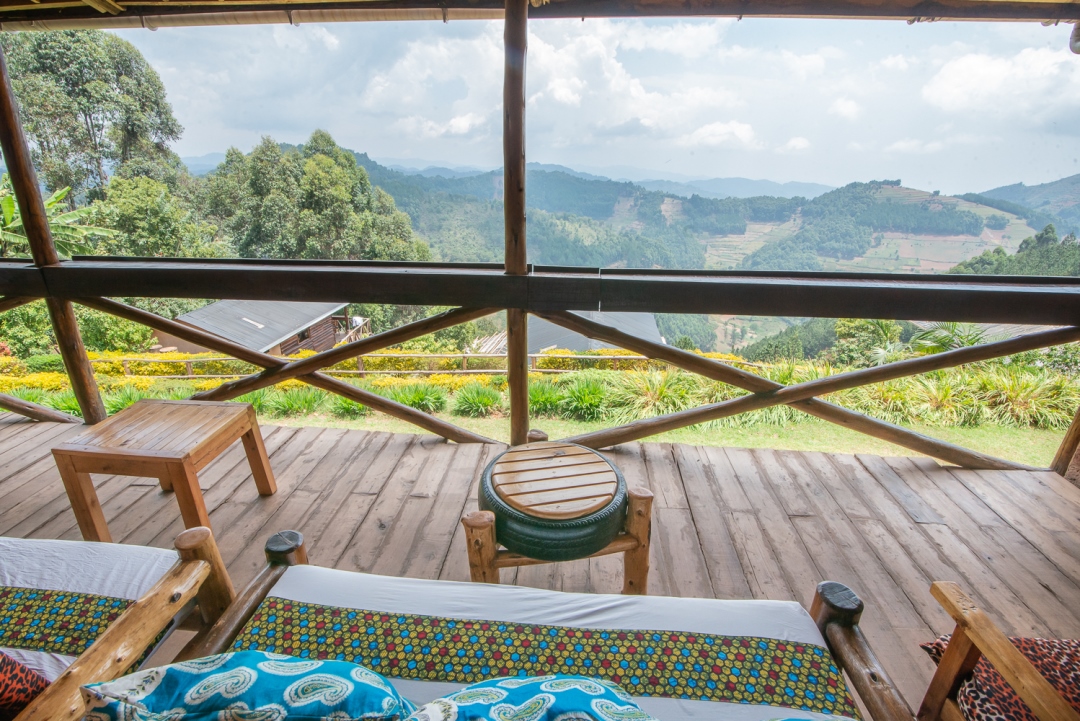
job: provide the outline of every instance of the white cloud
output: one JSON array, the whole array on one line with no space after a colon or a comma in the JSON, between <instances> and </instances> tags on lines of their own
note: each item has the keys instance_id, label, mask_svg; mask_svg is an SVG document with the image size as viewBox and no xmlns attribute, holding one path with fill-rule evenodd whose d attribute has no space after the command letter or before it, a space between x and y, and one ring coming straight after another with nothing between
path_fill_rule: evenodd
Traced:
<instances>
[{"instance_id":1,"label":"white cloud","mask_svg":"<svg viewBox=\"0 0 1080 721\"><path fill-rule=\"evenodd\" d=\"M847 98L838 98L829 106L829 112L833 114L849 120L855 120L861 113L861 106L856 102Z\"/></svg>"},{"instance_id":2,"label":"white cloud","mask_svg":"<svg viewBox=\"0 0 1080 721\"><path fill-rule=\"evenodd\" d=\"M776 152L781 153L795 153L805 151L811 147L810 141L803 137L797 136L789 139L784 145L780 146L776 149Z\"/></svg>"},{"instance_id":3,"label":"white cloud","mask_svg":"<svg viewBox=\"0 0 1080 721\"><path fill-rule=\"evenodd\" d=\"M823 54L813 53L799 55L787 50L783 50L780 55L790 72L798 78L804 80L811 76L820 75L825 69L826 63L826 59Z\"/></svg>"},{"instance_id":4,"label":"white cloud","mask_svg":"<svg viewBox=\"0 0 1080 721\"><path fill-rule=\"evenodd\" d=\"M679 138L677 143L686 147L738 147L750 149L762 147L756 138L755 133L751 125L732 120L727 122L716 122L701 126L692 132Z\"/></svg>"},{"instance_id":5,"label":"white cloud","mask_svg":"<svg viewBox=\"0 0 1080 721\"><path fill-rule=\"evenodd\" d=\"M886 69L904 71L909 68L909 61L903 54L896 54L894 55L889 55L881 60L880 65Z\"/></svg>"},{"instance_id":6,"label":"white cloud","mask_svg":"<svg viewBox=\"0 0 1080 721\"><path fill-rule=\"evenodd\" d=\"M929 154L938 152L944 148L945 144L940 141L923 141L909 138L905 138L894 142L884 148L886 153L917 154Z\"/></svg>"},{"instance_id":7,"label":"white cloud","mask_svg":"<svg viewBox=\"0 0 1080 721\"><path fill-rule=\"evenodd\" d=\"M273 41L277 47L305 52L309 49L313 42L317 43L327 50L336 50L340 45L340 39L324 27L315 25L304 25L299 27L288 25L274 25L272 32Z\"/></svg>"},{"instance_id":8,"label":"white cloud","mask_svg":"<svg viewBox=\"0 0 1080 721\"><path fill-rule=\"evenodd\" d=\"M929 104L949 113L983 113L994 116L1022 116L1032 120L1040 120L1067 107L1080 107L1080 64L1066 49L1026 48L1011 56L996 56L973 52L950 60L922 87L922 97Z\"/></svg>"}]
</instances>

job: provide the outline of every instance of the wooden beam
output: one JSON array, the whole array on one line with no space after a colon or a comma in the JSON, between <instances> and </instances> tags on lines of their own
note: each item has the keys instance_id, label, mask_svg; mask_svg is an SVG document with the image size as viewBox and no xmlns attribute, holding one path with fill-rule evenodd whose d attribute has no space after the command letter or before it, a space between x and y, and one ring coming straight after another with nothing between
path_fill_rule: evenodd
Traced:
<instances>
[{"instance_id":1,"label":"wooden beam","mask_svg":"<svg viewBox=\"0 0 1080 721\"><path fill-rule=\"evenodd\" d=\"M503 142L504 172L504 262L507 275L521 275L527 274L526 221L526 196L525 121L526 117L525 80L529 0L505 0L504 39ZM528 351L527 312L519 308L510 308L507 312L507 372L511 431L510 445L515 446L527 443L529 424L528 389Z\"/></svg>"},{"instance_id":2,"label":"wooden beam","mask_svg":"<svg viewBox=\"0 0 1080 721\"><path fill-rule=\"evenodd\" d=\"M673 347L650 342L570 313L554 312L538 314L549 321L592 338L606 341L649 357L665 361L683 369L757 393L779 392L785 386L726 364ZM791 401L792 406L807 413L859 432L906 447L936 458L968 468L1011 470L1032 470L1026 466L976 452L922 435L815 398ZM565 440L596 448L610 446L711 419L699 408L635 422L619 427L576 436Z\"/></svg>"},{"instance_id":3,"label":"wooden beam","mask_svg":"<svg viewBox=\"0 0 1080 721\"><path fill-rule=\"evenodd\" d=\"M34 263L38 267L53 266L59 263L59 257L54 244L38 182L19 117L17 105L8 74L4 53L0 49L0 144L15 194ZM102 402L70 302L48 297L47 303L56 340L84 419L87 424L97 424L108 416Z\"/></svg>"},{"instance_id":4,"label":"wooden beam","mask_svg":"<svg viewBox=\"0 0 1080 721\"><path fill-rule=\"evenodd\" d=\"M1066 432L1051 464L1050 469L1062 476L1065 477L1080 445L1080 409L1078 409Z\"/></svg>"},{"instance_id":5,"label":"wooden beam","mask_svg":"<svg viewBox=\"0 0 1080 721\"><path fill-rule=\"evenodd\" d=\"M248 392L316 371L348 359L379 350L420 337L439 330L457 325L497 312L497 308L459 308L425 318L418 321L327 350L312 356L267 369L261 373L223 384L214 389L195 394L191 399L221 401L233 399Z\"/></svg>"},{"instance_id":6,"label":"wooden beam","mask_svg":"<svg viewBox=\"0 0 1080 721\"><path fill-rule=\"evenodd\" d=\"M362 3L346 0L191 0L181 5L164 0L140 2L116 16L104 16L80 2L69 0L8 0L0 5L0 15L6 30L31 30L75 28L128 28L223 24L261 24L290 22L283 6L290 5L296 22L370 21L468 19L500 19L503 15L504 4L498 0L371 0ZM1009 0L974 2L970 0L891 0L879 3L862 0L760 0L751 4L741 0L557 0L529 9L531 19L617 17L683 17L834 18L933 21L966 20L980 21L1053 20L1067 21L1076 19L1077 9L1064 2Z\"/></svg>"},{"instance_id":7,"label":"wooden beam","mask_svg":"<svg viewBox=\"0 0 1080 721\"><path fill-rule=\"evenodd\" d=\"M25 416L36 421L47 422L82 423L81 419L59 411L6 394L0 393L0 408Z\"/></svg>"},{"instance_id":8,"label":"wooden beam","mask_svg":"<svg viewBox=\"0 0 1080 721\"><path fill-rule=\"evenodd\" d=\"M505 275L501 264L492 267L439 264L364 263L239 260L80 259L41 269L49 295L65 298L109 296L227 298L259 300L325 301L480 307L518 307L534 312L557 310L590 310L687 313L732 313L808 317L849 317L856 307L861 316L880 318L1072 326L1080 316L1080 280L1073 278L807 273L772 274L712 271L633 271L536 268L527 276ZM9 290L0 268L0 293L28 295L24 282Z\"/></svg>"},{"instance_id":9,"label":"wooden beam","mask_svg":"<svg viewBox=\"0 0 1080 721\"><path fill-rule=\"evenodd\" d=\"M265 368L278 368L288 364L284 360L248 348L197 329L118 302L103 298L80 298L78 303L141 324L213 350L227 354L254 365ZM494 441L412 408L319 373L310 373L297 378L303 382L340 395L411 423L450 440L461 443L496 443Z\"/></svg>"},{"instance_id":10,"label":"wooden beam","mask_svg":"<svg viewBox=\"0 0 1080 721\"><path fill-rule=\"evenodd\" d=\"M37 298L21 296L6 296L0 299L0 312L9 311L38 299Z\"/></svg>"},{"instance_id":11,"label":"wooden beam","mask_svg":"<svg viewBox=\"0 0 1080 721\"><path fill-rule=\"evenodd\" d=\"M113 15L117 15L125 10L124 8L111 0L81 0L88 6L93 8L101 13Z\"/></svg>"}]
</instances>

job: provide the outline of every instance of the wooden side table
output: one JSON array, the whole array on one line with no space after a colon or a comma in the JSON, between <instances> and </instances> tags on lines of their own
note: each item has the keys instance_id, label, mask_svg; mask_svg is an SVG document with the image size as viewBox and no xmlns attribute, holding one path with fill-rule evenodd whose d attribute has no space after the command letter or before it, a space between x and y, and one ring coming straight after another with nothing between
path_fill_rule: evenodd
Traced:
<instances>
[{"instance_id":1,"label":"wooden side table","mask_svg":"<svg viewBox=\"0 0 1080 721\"><path fill-rule=\"evenodd\" d=\"M627 488L619 472L611 462L593 450L565 442L538 442L512 448L494 459L481 478L478 500L481 510L463 517L472 581L498 584L500 568L562 561L624 553L624 594L647 594L651 529L652 493L644 488Z\"/></svg>"},{"instance_id":2,"label":"wooden side table","mask_svg":"<svg viewBox=\"0 0 1080 721\"><path fill-rule=\"evenodd\" d=\"M53 448L53 454L84 540L108 542L112 541L90 474L95 473L159 478L162 490L175 492L185 527L211 526L198 482L197 473L239 438L242 442L260 495L272 495L277 489L253 407L249 404L228 402L172 401L144 399L70 440Z\"/></svg>"}]
</instances>

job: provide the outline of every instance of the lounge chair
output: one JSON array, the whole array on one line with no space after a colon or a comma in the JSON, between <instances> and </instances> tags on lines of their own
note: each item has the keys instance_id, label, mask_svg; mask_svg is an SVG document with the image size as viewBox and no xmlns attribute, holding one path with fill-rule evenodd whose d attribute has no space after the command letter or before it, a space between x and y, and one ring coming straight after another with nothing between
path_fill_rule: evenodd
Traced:
<instances>
[{"instance_id":1,"label":"lounge chair","mask_svg":"<svg viewBox=\"0 0 1080 721\"><path fill-rule=\"evenodd\" d=\"M56 721L81 718L84 710L79 690L80 684L117 678L138 665L177 623L188 618L196 628L210 628L236 596L209 529L199 527L185 531L176 538L176 551L102 543L0 538L0 650L44 676L51 684L17 717L18 721L37 719Z\"/></svg>"}]
</instances>

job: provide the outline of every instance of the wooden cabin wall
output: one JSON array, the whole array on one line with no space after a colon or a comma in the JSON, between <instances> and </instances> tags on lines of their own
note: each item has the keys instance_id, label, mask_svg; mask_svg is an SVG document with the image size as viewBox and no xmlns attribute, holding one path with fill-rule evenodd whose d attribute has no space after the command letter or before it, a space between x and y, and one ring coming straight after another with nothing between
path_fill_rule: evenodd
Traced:
<instances>
[{"instance_id":1,"label":"wooden cabin wall","mask_svg":"<svg viewBox=\"0 0 1080 721\"><path fill-rule=\"evenodd\" d=\"M280 349L282 355L291 355L303 350L310 350L318 352L332 348L336 339L334 323L332 318L328 317L323 319L306 329L307 337L301 340L299 334L282 341Z\"/></svg>"}]
</instances>

